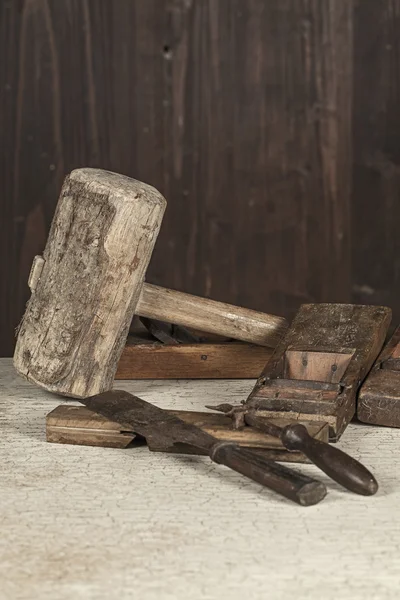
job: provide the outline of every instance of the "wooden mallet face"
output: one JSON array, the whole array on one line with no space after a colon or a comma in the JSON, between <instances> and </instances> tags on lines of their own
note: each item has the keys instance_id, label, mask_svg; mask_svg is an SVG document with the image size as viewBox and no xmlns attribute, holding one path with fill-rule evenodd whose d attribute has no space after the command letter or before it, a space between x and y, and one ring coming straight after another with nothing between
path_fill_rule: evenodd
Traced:
<instances>
[{"instance_id":1,"label":"wooden mallet face","mask_svg":"<svg viewBox=\"0 0 400 600\"><path fill-rule=\"evenodd\" d=\"M14 366L21 375L48 390L74 397L87 397L111 388L116 368L140 294L148 264L158 235L167 201L155 188L124 176L100 170L86 168L73 171L65 180L42 259L36 261L30 278L32 294L20 325L14 358Z\"/></svg>"}]
</instances>

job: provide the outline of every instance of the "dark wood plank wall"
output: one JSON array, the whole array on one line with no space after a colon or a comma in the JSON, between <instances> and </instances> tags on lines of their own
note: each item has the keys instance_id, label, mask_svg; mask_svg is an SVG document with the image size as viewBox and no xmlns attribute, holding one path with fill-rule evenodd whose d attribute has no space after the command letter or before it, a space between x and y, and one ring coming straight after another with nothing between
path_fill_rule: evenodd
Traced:
<instances>
[{"instance_id":1,"label":"dark wood plank wall","mask_svg":"<svg viewBox=\"0 0 400 600\"><path fill-rule=\"evenodd\" d=\"M14 331L29 293L26 282L33 255L42 252L63 176L77 166L98 166L124 173L153 184L166 195L169 205L148 276L152 282L291 317L302 301L357 301L390 304L400 320L396 299L400 284L400 242L397 234L400 161L399 71L400 65L400 0L77 0L0 0L0 161L1 235L0 354L12 353Z\"/></svg>"},{"instance_id":2,"label":"dark wood plank wall","mask_svg":"<svg viewBox=\"0 0 400 600\"><path fill-rule=\"evenodd\" d=\"M400 0L374 1L357 0L354 16L354 63L353 160L352 232L353 268L352 288L354 301L366 303L387 304L394 309L394 320L400 321L400 236L398 232L400 223Z\"/></svg>"}]
</instances>

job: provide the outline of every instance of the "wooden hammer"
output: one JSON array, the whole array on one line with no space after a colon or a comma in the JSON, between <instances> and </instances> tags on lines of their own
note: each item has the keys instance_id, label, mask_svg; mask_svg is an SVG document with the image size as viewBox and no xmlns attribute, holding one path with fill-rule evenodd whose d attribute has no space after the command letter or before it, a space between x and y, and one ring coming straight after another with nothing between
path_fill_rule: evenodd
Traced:
<instances>
[{"instance_id":1,"label":"wooden hammer","mask_svg":"<svg viewBox=\"0 0 400 600\"><path fill-rule=\"evenodd\" d=\"M29 279L32 294L19 329L14 358L15 369L24 377L50 391L71 397L86 398L110 389L134 314L157 319L274 348L286 329L286 321L282 318L221 303L144 283L145 275L161 224L167 201L155 188L122 175L96 169L83 168L72 171L65 179L43 256L35 257Z\"/></svg>"}]
</instances>

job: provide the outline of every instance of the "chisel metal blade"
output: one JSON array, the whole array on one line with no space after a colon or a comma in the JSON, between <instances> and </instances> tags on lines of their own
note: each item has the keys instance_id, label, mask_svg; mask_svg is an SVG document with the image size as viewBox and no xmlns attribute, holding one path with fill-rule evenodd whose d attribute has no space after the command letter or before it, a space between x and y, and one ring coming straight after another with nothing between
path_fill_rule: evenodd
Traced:
<instances>
[{"instance_id":1,"label":"chisel metal blade","mask_svg":"<svg viewBox=\"0 0 400 600\"><path fill-rule=\"evenodd\" d=\"M218 440L195 426L186 423L168 412L129 393L121 390L112 390L80 401L93 411L121 424L129 424L134 432L146 438L151 437L153 441L157 441L159 447L168 447L178 442L183 442L208 453Z\"/></svg>"},{"instance_id":2,"label":"chisel metal blade","mask_svg":"<svg viewBox=\"0 0 400 600\"><path fill-rule=\"evenodd\" d=\"M326 487L321 483L307 476L271 461L265 459L248 449L242 448L232 443L222 441L207 433L195 426L184 422L177 417L125 391L113 390L80 401L90 409L122 425L127 425L136 433L146 438L152 438L158 447L169 447L176 443L182 443L205 451L214 462L224 465L240 473L290 499L304 506L309 506L320 502L325 496L327 492Z\"/></svg>"}]
</instances>

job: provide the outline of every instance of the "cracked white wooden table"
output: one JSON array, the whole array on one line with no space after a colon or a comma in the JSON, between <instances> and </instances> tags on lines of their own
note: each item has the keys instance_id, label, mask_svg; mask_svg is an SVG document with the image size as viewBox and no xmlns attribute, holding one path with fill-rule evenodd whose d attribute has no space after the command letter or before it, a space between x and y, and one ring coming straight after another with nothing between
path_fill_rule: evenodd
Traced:
<instances>
[{"instance_id":1,"label":"cracked white wooden table","mask_svg":"<svg viewBox=\"0 0 400 600\"><path fill-rule=\"evenodd\" d=\"M10 359L0 359L0 411L1 423L0 456L0 600L129 599L151 600L256 599L398 599L400 592L400 477L397 458L400 454L400 430L350 425L339 445L371 467L381 485L377 496L365 499L346 492L310 465L298 467L328 483L329 494L321 504L306 508L299 507L224 467L212 464L207 458L154 454L144 448L120 450L49 444L45 440L45 414L65 401L23 381L14 373ZM206 404L241 401L251 389L253 381L118 381L119 386L163 407L200 409Z\"/></svg>"}]
</instances>

